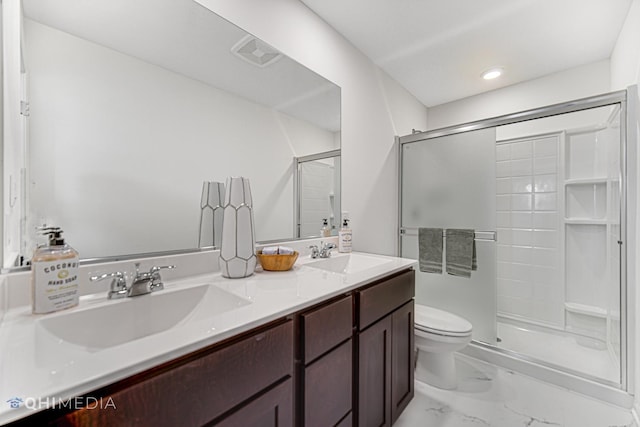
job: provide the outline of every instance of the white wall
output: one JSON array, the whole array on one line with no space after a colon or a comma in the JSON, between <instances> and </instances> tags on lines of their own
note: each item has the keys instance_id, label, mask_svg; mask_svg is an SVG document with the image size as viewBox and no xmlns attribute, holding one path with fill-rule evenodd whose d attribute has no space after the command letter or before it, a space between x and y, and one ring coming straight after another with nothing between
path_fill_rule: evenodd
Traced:
<instances>
[{"instance_id":1,"label":"white wall","mask_svg":"<svg viewBox=\"0 0 640 427\"><path fill-rule=\"evenodd\" d=\"M628 15L611 57L611 90L620 90L632 85L640 85L640 0L634 0L629 11ZM636 224L640 223L640 211L636 207L635 230L635 245L631 245L628 249L629 269L629 283L633 288L631 297L635 296L635 310L630 313L635 329L635 337L631 336L630 346L635 340L635 356L629 363L631 369L635 370L636 411L640 412L640 366L640 291L638 287L638 277L637 273L640 269L640 260L637 256L637 243L640 238ZM629 101L631 108L635 107L635 123L630 123L631 128L635 130L635 139L636 145L640 129L640 102L636 97L635 102ZM640 196L640 183L636 173L635 187L630 183L630 190L635 190L633 200L636 204ZM636 155L636 172L640 167L639 159ZM634 151L637 155L637 146ZM630 193L630 203L632 198Z\"/></svg>"},{"instance_id":2,"label":"white wall","mask_svg":"<svg viewBox=\"0 0 640 427\"><path fill-rule=\"evenodd\" d=\"M395 254L397 235L397 154L394 144L394 136L409 134L412 128L426 128L426 108L405 90L379 70L373 63L325 22L297 0L274 0L266 1L244 0L197 0L198 2L280 50L287 55L340 86L342 90L342 187L343 210L349 211L354 235L354 249L386 254Z\"/></svg>"},{"instance_id":3,"label":"white wall","mask_svg":"<svg viewBox=\"0 0 640 427\"><path fill-rule=\"evenodd\" d=\"M610 92L610 80L609 59L574 68L539 78L437 106L428 109L428 129L436 129L516 112L604 93Z\"/></svg>"},{"instance_id":4,"label":"white wall","mask_svg":"<svg viewBox=\"0 0 640 427\"><path fill-rule=\"evenodd\" d=\"M3 102L0 102L0 165L3 165L3 150L4 142L3 136L4 131L3 122ZM0 260L4 260L4 254L3 256L4 248L3 225L4 221L0 219ZM2 4L0 1L0 47L3 47L3 36L2 38L3 26L2 22L3 18L2 9ZM3 178L4 174L0 172L0 201L4 202L4 183ZM4 54L0 59L0 82L2 82L3 80ZM4 100L3 93L3 84L0 83L0 100ZM0 48L1 51L4 48Z\"/></svg>"},{"instance_id":5,"label":"white wall","mask_svg":"<svg viewBox=\"0 0 640 427\"><path fill-rule=\"evenodd\" d=\"M333 133L170 71L26 19L26 58L31 87L31 120L30 133L31 155L31 217L35 224L45 222L63 227L68 242L78 250L83 258L110 255L197 247L200 195L203 180L224 181L227 176L245 176L251 180L258 241L293 237L293 157L336 149Z\"/></svg>"},{"instance_id":6,"label":"white wall","mask_svg":"<svg viewBox=\"0 0 640 427\"><path fill-rule=\"evenodd\" d=\"M634 0L630 8L627 18L618 38L617 42L610 58L611 64L611 90L621 90L630 85L636 84L640 84L640 0Z\"/></svg>"},{"instance_id":7,"label":"white wall","mask_svg":"<svg viewBox=\"0 0 640 427\"><path fill-rule=\"evenodd\" d=\"M20 251L21 209L23 204L22 195L22 181L21 176L24 165L24 149L22 143L24 134L22 125L24 119L20 112L21 88L21 54L20 50L21 18L21 2L6 2L2 3L3 13L3 73L3 138L2 155L3 187L2 232L3 260L3 265L12 265Z\"/></svg>"}]
</instances>

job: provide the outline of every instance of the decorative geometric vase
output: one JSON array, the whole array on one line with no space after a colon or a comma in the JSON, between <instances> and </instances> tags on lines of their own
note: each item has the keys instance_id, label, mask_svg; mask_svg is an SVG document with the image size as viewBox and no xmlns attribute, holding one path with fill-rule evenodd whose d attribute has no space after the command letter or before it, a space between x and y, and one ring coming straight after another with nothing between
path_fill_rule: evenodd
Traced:
<instances>
[{"instance_id":1,"label":"decorative geometric vase","mask_svg":"<svg viewBox=\"0 0 640 427\"><path fill-rule=\"evenodd\" d=\"M222 276L228 278L240 278L247 277L253 274L256 266L255 241L252 201L249 179L241 177L229 177L226 181L226 189L223 207L222 239L219 260Z\"/></svg>"},{"instance_id":2,"label":"decorative geometric vase","mask_svg":"<svg viewBox=\"0 0 640 427\"><path fill-rule=\"evenodd\" d=\"M224 183L209 181L204 181L202 185L200 226L199 233L198 247L206 247L213 246L220 249L222 237L223 208L225 189Z\"/></svg>"}]
</instances>

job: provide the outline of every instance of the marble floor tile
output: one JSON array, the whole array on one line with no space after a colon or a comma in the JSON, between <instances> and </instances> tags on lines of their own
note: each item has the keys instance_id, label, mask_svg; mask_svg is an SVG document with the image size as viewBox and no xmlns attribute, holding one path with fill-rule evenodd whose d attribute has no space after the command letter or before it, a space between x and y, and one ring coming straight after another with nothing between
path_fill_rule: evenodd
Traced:
<instances>
[{"instance_id":1,"label":"marble floor tile","mask_svg":"<svg viewBox=\"0 0 640 427\"><path fill-rule=\"evenodd\" d=\"M442 390L416 381L415 397L394 425L396 427L542 427L560 426L565 427L639 427L633 421L631 411L614 406L529 377L476 360L463 355L457 355L456 361L458 370L458 389L454 391Z\"/></svg>"}]
</instances>

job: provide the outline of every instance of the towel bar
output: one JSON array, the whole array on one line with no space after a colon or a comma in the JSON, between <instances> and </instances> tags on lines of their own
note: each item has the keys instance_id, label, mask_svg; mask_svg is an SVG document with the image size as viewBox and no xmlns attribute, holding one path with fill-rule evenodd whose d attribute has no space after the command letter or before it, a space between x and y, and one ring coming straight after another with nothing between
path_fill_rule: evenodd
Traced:
<instances>
[{"instance_id":1,"label":"towel bar","mask_svg":"<svg viewBox=\"0 0 640 427\"><path fill-rule=\"evenodd\" d=\"M475 234L474 240L479 241L497 241L497 231L476 231ZM400 236L418 236L418 227L400 227ZM446 230L443 230L443 239L447 238L446 237ZM412 231L413 233L408 233Z\"/></svg>"}]
</instances>

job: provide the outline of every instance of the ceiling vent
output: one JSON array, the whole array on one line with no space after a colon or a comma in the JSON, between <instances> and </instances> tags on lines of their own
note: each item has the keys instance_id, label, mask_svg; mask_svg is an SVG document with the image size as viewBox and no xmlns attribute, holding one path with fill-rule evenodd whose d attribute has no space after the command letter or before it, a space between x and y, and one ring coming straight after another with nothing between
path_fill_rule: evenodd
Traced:
<instances>
[{"instance_id":1,"label":"ceiling vent","mask_svg":"<svg viewBox=\"0 0 640 427\"><path fill-rule=\"evenodd\" d=\"M248 35L243 38L231 48L232 53L244 60L259 67L263 68L276 62L284 56L278 51L261 40L251 35Z\"/></svg>"}]
</instances>

